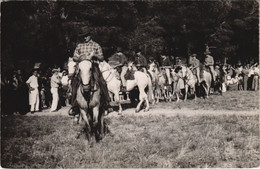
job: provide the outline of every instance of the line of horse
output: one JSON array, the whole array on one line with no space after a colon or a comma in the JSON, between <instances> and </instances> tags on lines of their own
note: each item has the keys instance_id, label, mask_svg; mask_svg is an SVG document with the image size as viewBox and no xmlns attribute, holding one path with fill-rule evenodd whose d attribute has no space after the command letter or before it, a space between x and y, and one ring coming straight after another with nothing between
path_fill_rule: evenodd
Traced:
<instances>
[{"instance_id":1,"label":"line of horse","mask_svg":"<svg viewBox=\"0 0 260 169\"><path fill-rule=\"evenodd\" d=\"M99 140L103 138L104 134L104 117L105 111L102 105L101 90L98 81L99 77L95 77L95 72L98 68L101 71L102 75L106 82L109 92L113 94L115 102L117 103L119 108L118 113L121 114L123 110L121 105L120 92L121 81L116 76L116 70L111 67L108 63L104 61L96 64L97 61L89 60L85 60L79 63L78 66L77 73L75 73L76 67L77 64L72 60L68 60L68 71L69 75L75 74L79 81L77 89L76 101L82 117L86 124L87 133L87 137L91 139L91 133L95 133L96 139ZM203 78L199 84L196 77L188 67L184 66L179 66L174 69L171 69L171 79L173 83L168 85L164 69L161 69L153 62L149 64L147 72L140 71L136 70L135 65L130 61L128 65L128 70L133 72L134 79L130 79L126 81L126 90L131 91L137 87L139 91L139 101L136 107L135 111L138 112L141 110L141 106L145 103L144 111L149 111L150 107L150 103L153 104L158 103L161 97L164 97L166 101L171 101L172 96L176 94L177 102L179 101L182 85L185 89L184 101L187 100L188 89L190 89L191 93L195 95L195 101L196 99L196 86L199 85L204 91L207 97L208 97L212 80L211 74L207 71L203 69ZM83 90L83 87L88 87L88 91Z\"/></svg>"}]
</instances>

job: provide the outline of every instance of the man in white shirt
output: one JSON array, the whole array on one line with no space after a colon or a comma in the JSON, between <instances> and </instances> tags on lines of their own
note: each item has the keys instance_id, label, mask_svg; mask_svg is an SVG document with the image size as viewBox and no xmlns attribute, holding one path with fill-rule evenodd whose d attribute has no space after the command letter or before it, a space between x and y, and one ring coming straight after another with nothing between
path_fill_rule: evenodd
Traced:
<instances>
[{"instance_id":1,"label":"man in white shirt","mask_svg":"<svg viewBox=\"0 0 260 169\"><path fill-rule=\"evenodd\" d=\"M31 113L32 113L39 111L39 99L38 82L38 78L37 74L38 76L37 70L33 70L33 75L31 76L30 77L26 82L26 83L29 88L29 103L31 107L30 109Z\"/></svg>"},{"instance_id":2,"label":"man in white shirt","mask_svg":"<svg viewBox=\"0 0 260 169\"><path fill-rule=\"evenodd\" d=\"M60 69L54 69L52 70L53 74L51 78L51 90L52 96L53 100L52 98L51 112L53 112L57 111L57 108L59 99L58 88L60 83L61 83L60 79L59 74Z\"/></svg>"},{"instance_id":3,"label":"man in white shirt","mask_svg":"<svg viewBox=\"0 0 260 169\"><path fill-rule=\"evenodd\" d=\"M256 63L254 66L253 70L254 70L253 86L253 88L256 92L259 88L259 77L260 73L258 64Z\"/></svg>"}]
</instances>

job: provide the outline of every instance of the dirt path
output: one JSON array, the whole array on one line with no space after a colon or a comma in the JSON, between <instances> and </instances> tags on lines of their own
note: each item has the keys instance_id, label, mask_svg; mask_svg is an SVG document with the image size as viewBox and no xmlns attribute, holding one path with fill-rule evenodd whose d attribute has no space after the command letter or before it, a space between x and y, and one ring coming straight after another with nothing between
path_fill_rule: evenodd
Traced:
<instances>
[{"instance_id":1,"label":"dirt path","mask_svg":"<svg viewBox=\"0 0 260 169\"><path fill-rule=\"evenodd\" d=\"M178 115L181 116L195 116L210 115L214 116L221 115L258 115L260 114L260 110L259 109L247 111L243 111L225 110L194 110L186 108L177 109L163 108L156 106L157 107L152 107L148 112L144 112L143 110L138 113L135 113L135 109L133 108L129 108L123 111L122 115L127 115L132 116L130 115L141 116L151 116L155 115L174 116ZM70 107L63 107L63 108L56 112L52 112L51 113L49 109L42 111L44 112L38 112L33 114L29 113L26 115L31 116L54 116L59 115L68 116L68 111ZM107 117L113 117L118 116L118 112L112 112L107 115Z\"/></svg>"}]
</instances>

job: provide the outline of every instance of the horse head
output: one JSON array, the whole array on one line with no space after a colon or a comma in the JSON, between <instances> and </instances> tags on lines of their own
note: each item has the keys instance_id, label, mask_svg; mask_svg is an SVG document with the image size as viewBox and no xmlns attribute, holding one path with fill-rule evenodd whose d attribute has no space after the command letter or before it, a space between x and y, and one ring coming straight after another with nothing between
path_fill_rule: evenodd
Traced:
<instances>
[{"instance_id":1,"label":"horse head","mask_svg":"<svg viewBox=\"0 0 260 169\"><path fill-rule=\"evenodd\" d=\"M134 62L133 61L129 61L128 64L128 70L132 71L134 68Z\"/></svg>"},{"instance_id":2,"label":"horse head","mask_svg":"<svg viewBox=\"0 0 260 169\"><path fill-rule=\"evenodd\" d=\"M157 64L156 66L155 62L151 62L148 66L148 70L154 72L156 72Z\"/></svg>"},{"instance_id":3,"label":"horse head","mask_svg":"<svg viewBox=\"0 0 260 169\"><path fill-rule=\"evenodd\" d=\"M92 71L92 61L90 60L84 60L80 62L78 66L79 66L79 73L81 80L84 92L86 92L90 91L91 87L91 83Z\"/></svg>"},{"instance_id":4,"label":"horse head","mask_svg":"<svg viewBox=\"0 0 260 169\"><path fill-rule=\"evenodd\" d=\"M186 76L187 70L185 66L177 66L174 71L177 76L181 78L185 78Z\"/></svg>"},{"instance_id":5,"label":"horse head","mask_svg":"<svg viewBox=\"0 0 260 169\"><path fill-rule=\"evenodd\" d=\"M75 73L76 67L76 62L74 62L72 58L69 58L68 63L68 76L70 77Z\"/></svg>"}]
</instances>

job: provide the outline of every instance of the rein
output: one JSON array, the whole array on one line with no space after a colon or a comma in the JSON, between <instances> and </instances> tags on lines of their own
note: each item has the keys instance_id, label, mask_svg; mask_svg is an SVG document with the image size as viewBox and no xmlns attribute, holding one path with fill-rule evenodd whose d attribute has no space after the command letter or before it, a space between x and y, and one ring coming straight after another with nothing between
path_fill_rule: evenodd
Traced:
<instances>
[{"instance_id":1,"label":"rein","mask_svg":"<svg viewBox=\"0 0 260 169\"><path fill-rule=\"evenodd\" d=\"M102 74L108 71L109 71L109 75L105 78L107 79L103 79L107 82L109 82L113 79L112 78L109 80L108 81L109 78L112 74L111 70L113 70L113 68L109 68L100 72L102 73Z\"/></svg>"}]
</instances>

